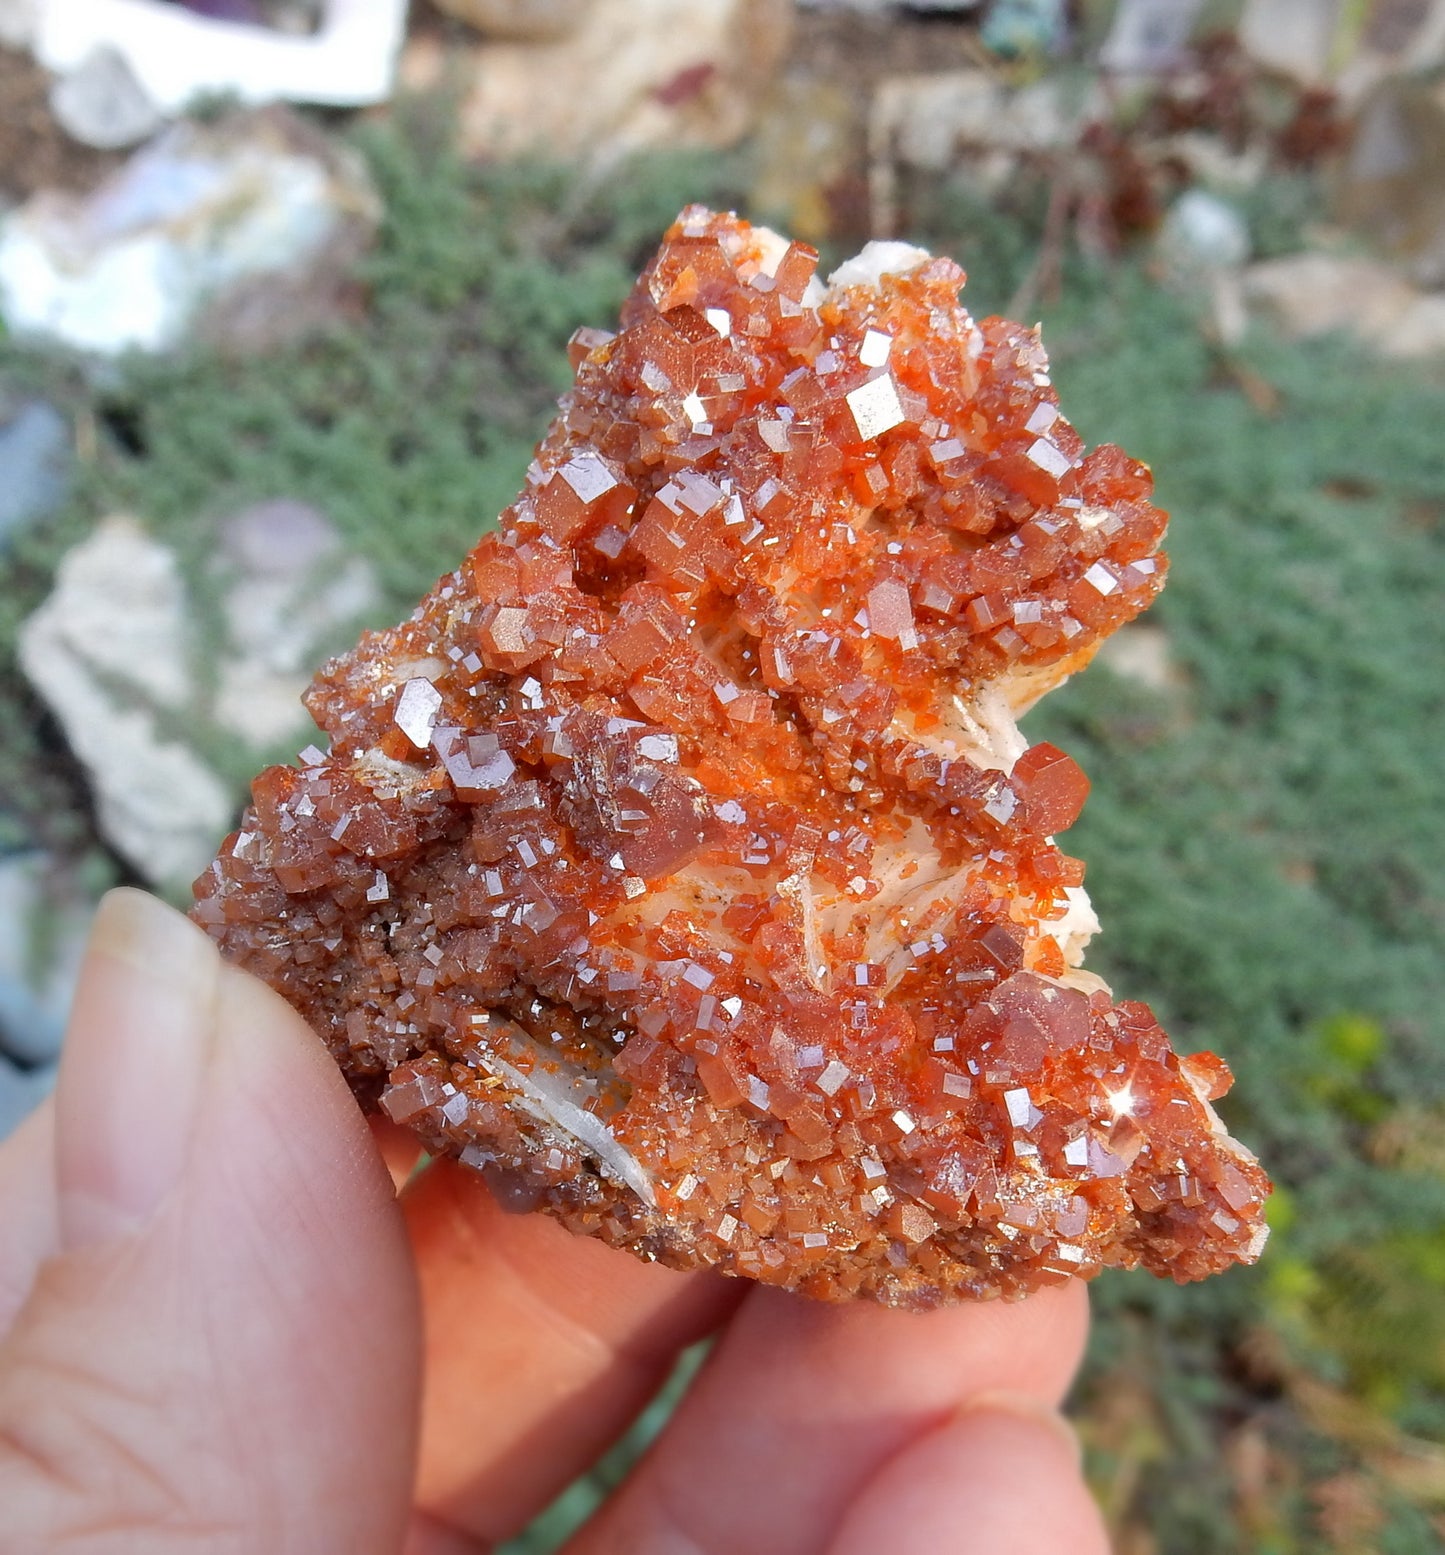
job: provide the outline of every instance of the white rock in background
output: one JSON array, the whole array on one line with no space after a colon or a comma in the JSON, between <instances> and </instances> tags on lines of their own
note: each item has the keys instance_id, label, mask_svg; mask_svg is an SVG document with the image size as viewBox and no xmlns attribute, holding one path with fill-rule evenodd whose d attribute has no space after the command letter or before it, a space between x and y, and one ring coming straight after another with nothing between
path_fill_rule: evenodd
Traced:
<instances>
[{"instance_id":1,"label":"white rock in background","mask_svg":"<svg viewBox=\"0 0 1445 1555\"><path fill-rule=\"evenodd\" d=\"M19 49L28 47L32 43L39 20L40 0L0 0L0 46Z\"/></svg>"},{"instance_id":2,"label":"white rock in background","mask_svg":"<svg viewBox=\"0 0 1445 1555\"><path fill-rule=\"evenodd\" d=\"M1308 338L1353 327L1357 320L1363 327L1385 325L1408 304L1410 287L1385 263L1364 258L1346 258L1319 252L1308 252L1261 261L1249 268L1245 278L1246 297L1251 306L1291 338Z\"/></svg>"},{"instance_id":3,"label":"white rock in background","mask_svg":"<svg viewBox=\"0 0 1445 1555\"><path fill-rule=\"evenodd\" d=\"M58 719L72 749L91 777L100 825L116 850L153 884L184 885L205 866L232 815L232 797L221 779L178 735L193 712L196 691L185 590L173 554L126 517L112 517L62 560L52 595L22 626L18 647L23 671Z\"/></svg>"},{"instance_id":4,"label":"white rock in background","mask_svg":"<svg viewBox=\"0 0 1445 1555\"><path fill-rule=\"evenodd\" d=\"M742 138L785 47L792 11L791 0L595 0L573 33L551 43L486 43L476 50L470 67L471 81L460 110L460 148L471 157L501 157L526 153L606 159L647 147L725 146Z\"/></svg>"},{"instance_id":5,"label":"white rock in background","mask_svg":"<svg viewBox=\"0 0 1445 1555\"><path fill-rule=\"evenodd\" d=\"M1354 107L1371 90L1390 79L1425 76L1445 65L1445 0L1372 0L1367 5L1350 0L1246 0L1237 32L1242 47L1256 62L1309 86L1330 85L1346 108Z\"/></svg>"},{"instance_id":6,"label":"white rock in background","mask_svg":"<svg viewBox=\"0 0 1445 1555\"><path fill-rule=\"evenodd\" d=\"M1244 271L1244 291L1247 302L1291 338L1311 338L1335 332L1350 334L1377 355L1393 359L1418 359L1445 356L1445 295L1422 292L1392 265L1379 260L1322 253L1304 253L1256 263Z\"/></svg>"},{"instance_id":7,"label":"white rock in background","mask_svg":"<svg viewBox=\"0 0 1445 1555\"><path fill-rule=\"evenodd\" d=\"M1203 189L1193 188L1180 195L1169 211L1161 228L1158 243L1161 256L1171 272L1185 274L1238 268L1248 259L1251 245L1247 220L1235 206Z\"/></svg>"},{"instance_id":8,"label":"white rock in background","mask_svg":"<svg viewBox=\"0 0 1445 1555\"><path fill-rule=\"evenodd\" d=\"M204 18L163 0L45 0L36 24L34 50L39 63L60 76L78 68L98 47L118 50L150 101L169 117L183 112L197 96L225 96L253 105L284 101L359 107L388 99L405 28L407 0L327 0L322 26L313 35L296 37L264 27Z\"/></svg>"},{"instance_id":9,"label":"white rock in background","mask_svg":"<svg viewBox=\"0 0 1445 1555\"><path fill-rule=\"evenodd\" d=\"M134 146L162 128L167 119L147 96L122 55L108 45L94 50L77 68L54 82L50 95L50 108L61 128L75 140L97 149L114 150Z\"/></svg>"},{"instance_id":10,"label":"white rock in background","mask_svg":"<svg viewBox=\"0 0 1445 1555\"><path fill-rule=\"evenodd\" d=\"M1246 0L1236 33L1243 50L1257 63L1291 77L1305 85L1323 84L1328 78L1335 49L1345 20L1346 0Z\"/></svg>"},{"instance_id":11,"label":"white rock in background","mask_svg":"<svg viewBox=\"0 0 1445 1555\"><path fill-rule=\"evenodd\" d=\"M1203 5L1203 0L1119 0L1106 38L1098 54L1101 67L1114 74L1126 76L1150 76L1178 68L1186 56L1189 39Z\"/></svg>"},{"instance_id":12,"label":"white rock in background","mask_svg":"<svg viewBox=\"0 0 1445 1555\"><path fill-rule=\"evenodd\" d=\"M1080 92L1057 80L1044 79L1013 90L994 72L975 68L888 77L879 84L870 116L870 150L875 154L889 153L901 164L924 171L943 172L955 166L961 153L1002 153L1009 168L1016 166L1018 154L1062 150L1075 144L1082 123L1098 115L1104 101L1096 87Z\"/></svg>"},{"instance_id":13,"label":"white rock in background","mask_svg":"<svg viewBox=\"0 0 1445 1555\"><path fill-rule=\"evenodd\" d=\"M1381 355L1394 360L1417 360L1445 358L1445 294L1417 292L1403 311L1394 321L1372 344Z\"/></svg>"},{"instance_id":14,"label":"white rock in background","mask_svg":"<svg viewBox=\"0 0 1445 1555\"><path fill-rule=\"evenodd\" d=\"M1215 339L1227 346L1236 345L1243 337L1249 324L1242 289L1242 269L1252 249L1248 221L1237 207L1217 195L1198 187L1184 191L1170 208L1155 243L1164 281L1178 292L1201 297L1206 303Z\"/></svg>"},{"instance_id":15,"label":"white rock in background","mask_svg":"<svg viewBox=\"0 0 1445 1555\"><path fill-rule=\"evenodd\" d=\"M345 556L340 538L325 516L303 504L284 499L255 505L231 516L222 527L223 567L228 578L224 603L229 649L220 666L214 714L219 724L260 749L274 746L309 726L300 700L314 670L318 649L377 605L379 594L372 568L363 558Z\"/></svg>"},{"instance_id":16,"label":"white rock in background","mask_svg":"<svg viewBox=\"0 0 1445 1555\"><path fill-rule=\"evenodd\" d=\"M906 170L938 174L962 170L980 193L991 197L1015 176L1021 160L1073 148L1083 125L1108 113L1102 85L1096 77L1084 88L1053 75L1013 90L993 70L967 69L892 76L879 83L870 105L867 129L871 218L874 233L889 234L898 228L900 175Z\"/></svg>"},{"instance_id":17,"label":"white rock in background","mask_svg":"<svg viewBox=\"0 0 1445 1555\"><path fill-rule=\"evenodd\" d=\"M978 68L892 77L881 82L875 94L870 121L870 142L887 136L894 156L908 167L942 173L954 163L961 146L990 146L1000 132L1012 136L1012 126L1005 109L1009 95L1005 84L993 73Z\"/></svg>"},{"instance_id":18,"label":"white rock in background","mask_svg":"<svg viewBox=\"0 0 1445 1555\"><path fill-rule=\"evenodd\" d=\"M234 115L210 124L178 123L134 156L92 194L81 198L45 191L0 220L0 313L12 333L100 354L171 349L193 330L238 349L262 348L314 324L379 221L379 203L359 163L287 109Z\"/></svg>"},{"instance_id":19,"label":"white rock in background","mask_svg":"<svg viewBox=\"0 0 1445 1555\"><path fill-rule=\"evenodd\" d=\"M1096 657L1096 662L1105 666L1116 675L1162 694L1178 694L1187 689L1187 678L1173 660L1167 635L1162 628L1150 624L1134 622L1120 628L1102 643Z\"/></svg>"},{"instance_id":20,"label":"white rock in background","mask_svg":"<svg viewBox=\"0 0 1445 1555\"><path fill-rule=\"evenodd\" d=\"M303 504L279 499L245 508L220 524L213 585L220 594L223 630L212 683L200 673L196 611L173 551L126 517L110 517L61 561L52 595L21 627L20 658L26 676L55 715L92 785L99 827L111 845L151 883L163 887L185 886L206 866L241 801L204 754L240 741L250 749L250 770L312 739L315 730L300 699L323 652L353 640L358 618L376 606L380 594L370 563L346 553L340 536L324 516Z\"/></svg>"}]
</instances>

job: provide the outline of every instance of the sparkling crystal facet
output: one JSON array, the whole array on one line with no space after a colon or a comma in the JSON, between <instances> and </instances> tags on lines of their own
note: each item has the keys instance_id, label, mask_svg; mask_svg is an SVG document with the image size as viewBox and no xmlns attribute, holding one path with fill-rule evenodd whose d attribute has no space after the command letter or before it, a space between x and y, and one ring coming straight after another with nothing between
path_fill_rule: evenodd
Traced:
<instances>
[{"instance_id":1,"label":"sparkling crystal facet","mask_svg":"<svg viewBox=\"0 0 1445 1555\"><path fill-rule=\"evenodd\" d=\"M620 333L579 331L570 353L577 379L502 524L393 631L372 634L318 675L307 701L331 746L260 774L244 824L198 884L195 914L233 957L278 988L321 1031L360 1099L491 1178L509 1203L541 1206L573 1228L679 1267L712 1266L829 1299L863 1296L905 1305L1025 1291L1117 1264L1191 1280L1258 1255L1267 1178L1212 1114L1231 1077L1211 1054L1178 1059L1146 1006L1118 1002L1080 963L1094 920L1078 864L1054 844L1084 803L1088 780L1061 750L1025 742L1014 719L1151 601L1164 579L1149 471L1112 446L1088 451L1059 412L1038 333L962 310L957 267L898 245L874 245L823 288L810 249L695 207L671 231L625 307Z\"/></svg>"}]
</instances>

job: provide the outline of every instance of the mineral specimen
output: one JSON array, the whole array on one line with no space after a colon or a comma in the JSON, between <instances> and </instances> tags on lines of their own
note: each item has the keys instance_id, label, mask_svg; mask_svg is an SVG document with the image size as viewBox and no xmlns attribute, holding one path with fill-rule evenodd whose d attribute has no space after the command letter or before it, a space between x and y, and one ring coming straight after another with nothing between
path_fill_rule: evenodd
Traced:
<instances>
[{"instance_id":1,"label":"mineral specimen","mask_svg":"<svg viewBox=\"0 0 1445 1555\"><path fill-rule=\"evenodd\" d=\"M1023 739L1014 719L1152 599L1164 577L1149 471L1112 446L1088 451L1059 410L1037 332L961 309L957 266L901 244L872 244L821 285L810 249L696 206L684 212L627 302L619 334L584 329L571 344L576 379L513 507L408 620L325 667L307 701L331 745L257 778L252 809L199 884L195 914L234 959L277 987L322 1032L360 1099L486 1175L505 1200L675 1267L709 1266L831 1300L862 1296L908 1307L1029 1290L1115 1264L1193 1280L1259 1254L1268 1179L1212 1112L1231 1075L1212 1054L1178 1058L1146 1006L1119 1002L1079 963L1096 924L1076 862L1052 841L1077 817L1088 782L1064 752Z\"/></svg>"}]
</instances>

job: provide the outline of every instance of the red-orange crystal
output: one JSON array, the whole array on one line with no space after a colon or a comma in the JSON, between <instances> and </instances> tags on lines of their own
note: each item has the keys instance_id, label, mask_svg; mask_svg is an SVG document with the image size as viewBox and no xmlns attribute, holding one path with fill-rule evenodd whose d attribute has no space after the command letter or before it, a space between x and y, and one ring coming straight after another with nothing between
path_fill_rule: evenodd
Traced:
<instances>
[{"instance_id":1,"label":"red-orange crystal","mask_svg":"<svg viewBox=\"0 0 1445 1555\"><path fill-rule=\"evenodd\" d=\"M896 245L874 245L822 287L813 251L730 217L689 208L637 285L616 335L584 330L571 348L577 377L513 507L408 620L325 667L307 699L331 746L257 778L252 809L199 884L195 914L234 959L279 989L326 1039L360 1099L486 1175L509 1203L546 1209L572 1228L680 1268L707 1265L829 1299L863 1296L906 1306L1027 1291L1114 1264L1192 1280L1258 1255L1267 1178L1211 1111L1230 1074L1211 1054L1179 1059L1145 1005L1120 1003L1078 961L1093 922L1078 863L1051 840L1077 817L1088 783L1065 753L1020 738L1013 719L1151 601L1164 576L1149 471L1112 446L1088 451L1060 413L1037 332L961 309L957 266Z\"/></svg>"}]
</instances>

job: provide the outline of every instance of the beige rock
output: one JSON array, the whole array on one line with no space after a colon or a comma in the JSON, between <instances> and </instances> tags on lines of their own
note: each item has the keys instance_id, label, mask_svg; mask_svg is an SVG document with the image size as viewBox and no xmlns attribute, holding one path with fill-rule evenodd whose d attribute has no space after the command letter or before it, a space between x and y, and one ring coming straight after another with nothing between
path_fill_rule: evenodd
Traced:
<instances>
[{"instance_id":1,"label":"beige rock","mask_svg":"<svg viewBox=\"0 0 1445 1555\"><path fill-rule=\"evenodd\" d=\"M443 88L447 81L449 70L454 67L456 51L450 48L436 32L417 32L405 42L398 62L397 75L398 88L403 94L415 96L433 93Z\"/></svg>"},{"instance_id":2,"label":"beige rock","mask_svg":"<svg viewBox=\"0 0 1445 1555\"><path fill-rule=\"evenodd\" d=\"M1309 338L1340 330L1375 333L1387 327L1409 306L1414 289L1386 263L1361 257L1344 257L1322 253L1303 253L1259 262L1248 269L1245 280L1246 297L1254 309L1269 316L1282 331L1293 338Z\"/></svg>"},{"instance_id":3,"label":"beige rock","mask_svg":"<svg viewBox=\"0 0 1445 1555\"><path fill-rule=\"evenodd\" d=\"M787 43L792 11L791 0L595 0L574 33L554 43L494 43L477 50L460 116L460 149L473 158L535 153L604 162L630 151L649 147L726 146L743 137Z\"/></svg>"},{"instance_id":4,"label":"beige rock","mask_svg":"<svg viewBox=\"0 0 1445 1555\"><path fill-rule=\"evenodd\" d=\"M305 732L311 725L300 700L322 653L338 645L355 622L378 605L379 592L371 565L362 557L346 555L340 537L321 513L285 499L255 505L227 519L218 569L224 590L223 613L227 629L226 650L219 663L213 717L223 727L263 752Z\"/></svg>"},{"instance_id":5,"label":"beige rock","mask_svg":"<svg viewBox=\"0 0 1445 1555\"><path fill-rule=\"evenodd\" d=\"M995 74L978 68L944 72L893 77L881 82L875 96L869 138L876 143L885 135L891 142L894 154L903 163L922 170L942 173L954 160L961 146L990 146L1001 131L1012 138L1009 118L1005 111L1008 89Z\"/></svg>"},{"instance_id":6,"label":"beige rock","mask_svg":"<svg viewBox=\"0 0 1445 1555\"><path fill-rule=\"evenodd\" d=\"M1445 80L1405 78L1388 81L1366 99L1359 110L1352 142L1336 184L1335 213L1376 249L1406 263L1413 278L1426 286L1445 285L1445 186L1438 173L1445 159Z\"/></svg>"},{"instance_id":7,"label":"beige rock","mask_svg":"<svg viewBox=\"0 0 1445 1555\"><path fill-rule=\"evenodd\" d=\"M53 82L49 98L52 115L69 136L85 145L104 150L128 148L155 134L166 122L165 116L150 102L122 54L105 46L94 51L78 68Z\"/></svg>"},{"instance_id":8,"label":"beige rock","mask_svg":"<svg viewBox=\"0 0 1445 1555\"><path fill-rule=\"evenodd\" d=\"M1382 82L1401 75L1427 72L1445 64L1445 0L1297 0L1245 0L1237 32L1241 45L1256 62L1308 86L1330 85L1347 105L1354 105Z\"/></svg>"},{"instance_id":9,"label":"beige rock","mask_svg":"<svg viewBox=\"0 0 1445 1555\"><path fill-rule=\"evenodd\" d=\"M379 590L367 561L346 554L341 538L323 516L294 502L272 501L236 513L223 525L214 566L220 609L218 640L205 646L195 602L173 552L130 517L112 516L62 559L52 594L21 627L20 658L25 674L59 722L92 787L101 830L116 851L151 883L164 888L187 886L211 857L241 799L215 765L216 753L240 743L252 751L247 767L315 735L299 698L322 655L352 635L358 617L376 606ZM201 673L203 645L213 659L211 675Z\"/></svg>"},{"instance_id":10,"label":"beige rock","mask_svg":"<svg viewBox=\"0 0 1445 1555\"><path fill-rule=\"evenodd\" d=\"M1319 253L1306 253L1257 263L1245 270L1244 295L1254 312L1267 316L1290 338L1311 338L1334 332L1348 332L1381 356L1397 359L1421 358L1445 354L1445 296L1420 291L1393 266L1379 260Z\"/></svg>"},{"instance_id":11,"label":"beige rock","mask_svg":"<svg viewBox=\"0 0 1445 1555\"><path fill-rule=\"evenodd\" d=\"M1093 115L1103 101L1097 93L1078 94L1062 83L1047 79L1011 90L996 73L977 68L892 77L881 83L875 101L873 134L887 133L900 160L920 170L943 171L954 163L960 150L998 149L1011 152L1043 152L1071 145L1083 120Z\"/></svg>"},{"instance_id":12,"label":"beige rock","mask_svg":"<svg viewBox=\"0 0 1445 1555\"><path fill-rule=\"evenodd\" d=\"M57 718L75 755L89 773L101 827L117 851L154 885L181 886L201 870L232 815L232 798L224 782L181 737L196 691L185 589L172 551L150 538L132 518L112 517L61 561L54 592L22 626L18 648L24 673Z\"/></svg>"},{"instance_id":13,"label":"beige rock","mask_svg":"<svg viewBox=\"0 0 1445 1555\"><path fill-rule=\"evenodd\" d=\"M471 25L494 37L524 40L551 40L567 35L579 25L594 0L433 0L438 9Z\"/></svg>"},{"instance_id":14,"label":"beige rock","mask_svg":"<svg viewBox=\"0 0 1445 1555\"><path fill-rule=\"evenodd\" d=\"M971 180L984 194L994 195L1014 177L1021 157L1056 152L1073 145L1083 124L1105 113L1104 89L1097 80L1082 90L1057 78L1047 78L1014 90L995 73L977 67L951 71L902 75L884 79L875 93L868 121L869 181L873 231L883 236L897 230L900 174L906 169L938 175L966 160Z\"/></svg>"},{"instance_id":15,"label":"beige rock","mask_svg":"<svg viewBox=\"0 0 1445 1555\"><path fill-rule=\"evenodd\" d=\"M0 46L18 49L28 47L32 41L39 16L40 0L0 0Z\"/></svg>"},{"instance_id":16,"label":"beige rock","mask_svg":"<svg viewBox=\"0 0 1445 1555\"><path fill-rule=\"evenodd\" d=\"M1445 357L1445 297L1437 293L1422 293L1414 296L1409 304L1375 342L1381 355L1400 360Z\"/></svg>"},{"instance_id":17,"label":"beige rock","mask_svg":"<svg viewBox=\"0 0 1445 1555\"><path fill-rule=\"evenodd\" d=\"M1321 84L1329 78L1332 61L1345 18L1345 0L1246 0L1238 27L1239 44L1258 63L1307 84Z\"/></svg>"},{"instance_id":18,"label":"beige rock","mask_svg":"<svg viewBox=\"0 0 1445 1555\"><path fill-rule=\"evenodd\" d=\"M1161 694L1176 695L1187 688L1187 677L1172 659L1167 634L1155 625L1135 622L1122 627L1102 644L1095 661L1104 665L1116 675Z\"/></svg>"}]
</instances>

